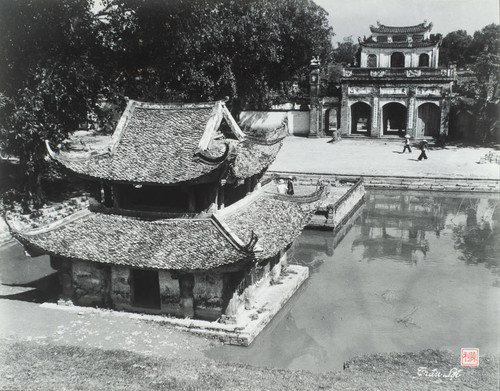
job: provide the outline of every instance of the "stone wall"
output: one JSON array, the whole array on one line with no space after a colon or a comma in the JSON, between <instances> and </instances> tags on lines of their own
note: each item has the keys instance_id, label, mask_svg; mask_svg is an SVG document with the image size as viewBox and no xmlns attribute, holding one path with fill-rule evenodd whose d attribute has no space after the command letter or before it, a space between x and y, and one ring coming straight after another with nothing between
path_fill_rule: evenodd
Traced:
<instances>
[{"instance_id":1,"label":"stone wall","mask_svg":"<svg viewBox=\"0 0 500 391\"><path fill-rule=\"evenodd\" d=\"M108 302L107 294L110 281L110 270L108 266L103 266L84 261L74 260L72 263L73 287L73 299L75 304L86 306L105 306Z\"/></svg>"},{"instance_id":2,"label":"stone wall","mask_svg":"<svg viewBox=\"0 0 500 391\"><path fill-rule=\"evenodd\" d=\"M236 316L240 311L252 309L255 300L255 296L272 284L278 283L281 275L282 271L288 267L287 255L288 251L282 251L275 257L268 260L262 265L257 264L248 271L245 280L245 284L234 292L229 302L225 311L225 315L229 318Z\"/></svg>"},{"instance_id":3,"label":"stone wall","mask_svg":"<svg viewBox=\"0 0 500 391\"><path fill-rule=\"evenodd\" d=\"M240 125L242 128L261 129L267 129L271 130L280 127L286 119L288 126L288 133L291 135L309 135L310 119L310 113L307 111L299 111L291 110L289 111L242 111L240 115Z\"/></svg>"},{"instance_id":4,"label":"stone wall","mask_svg":"<svg viewBox=\"0 0 500 391\"><path fill-rule=\"evenodd\" d=\"M120 310L125 309L129 309L131 305L131 297L130 276L130 272L129 268L121 266L113 266L111 269L111 298L113 307Z\"/></svg>"},{"instance_id":5,"label":"stone wall","mask_svg":"<svg viewBox=\"0 0 500 391\"><path fill-rule=\"evenodd\" d=\"M223 281L223 277L221 273L194 273L194 285L193 292L195 307L195 313L198 317L207 318L217 318L222 314L223 306L223 292L224 286Z\"/></svg>"}]
</instances>

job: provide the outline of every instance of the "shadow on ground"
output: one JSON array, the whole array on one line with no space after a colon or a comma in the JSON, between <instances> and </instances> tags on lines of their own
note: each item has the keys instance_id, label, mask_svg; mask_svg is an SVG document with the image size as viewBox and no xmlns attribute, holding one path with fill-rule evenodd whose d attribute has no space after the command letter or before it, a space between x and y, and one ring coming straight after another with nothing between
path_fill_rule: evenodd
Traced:
<instances>
[{"instance_id":1,"label":"shadow on ground","mask_svg":"<svg viewBox=\"0 0 500 391\"><path fill-rule=\"evenodd\" d=\"M10 294L0 295L0 299L15 300L39 303L50 301L56 301L61 290L57 273L54 273L27 283L17 284L2 283L3 286L14 288L33 288L31 289L19 289L18 292Z\"/></svg>"}]
</instances>

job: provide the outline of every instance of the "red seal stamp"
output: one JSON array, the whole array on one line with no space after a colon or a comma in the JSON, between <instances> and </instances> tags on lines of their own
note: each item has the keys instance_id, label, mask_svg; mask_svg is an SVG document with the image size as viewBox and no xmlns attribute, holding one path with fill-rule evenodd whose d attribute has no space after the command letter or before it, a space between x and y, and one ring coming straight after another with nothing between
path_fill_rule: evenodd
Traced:
<instances>
[{"instance_id":1,"label":"red seal stamp","mask_svg":"<svg viewBox=\"0 0 500 391\"><path fill-rule=\"evenodd\" d=\"M461 351L461 365L464 366L478 366L479 364L479 349L475 348L462 348Z\"/></svg>"}]
</instances>

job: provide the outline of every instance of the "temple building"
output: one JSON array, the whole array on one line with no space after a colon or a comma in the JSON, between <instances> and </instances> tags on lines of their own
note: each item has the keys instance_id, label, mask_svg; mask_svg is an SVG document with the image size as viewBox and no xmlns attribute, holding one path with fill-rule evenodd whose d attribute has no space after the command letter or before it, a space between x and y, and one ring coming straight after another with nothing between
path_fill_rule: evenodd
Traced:
<instances>
[{"instance_id":1,"label":"temple building","mask_svg":"<svg viewBox=\"0 0 500 391\"><path fill-rule=\"evenodd\" d=\"M381 24L370 26L371 36L360 41L360 54L359 67L344 67L340 78L341 92L340 104L331 98L319 96L319 65L312 64L311 79L311 121L310 136L314 137L328 135L330 129L337 129L342 136L386 137L408 135L416 139L437 137L447 134L450 103L450 96L455 75L455 69L438 67L441 36L431 34L432 24L425 22L414 26L394 27Z\"/></svg>"},{"instance_id":2,"label":"temple building","mask_svg":"<svg viewBox=\"0 0 500 391\"><path fill-rule=\"evenodd\" d=\"M99 152L54 151L47 145L51 157L68 171L94 183L94 203L88 208L48 226L29 230L13 228L13 234L32 255L47 254L51 256L51 264L59 273L63 297L77 305L106 307L121 310L213 320L233 316L252 303L252 298L279 278L281 272L287 270L287 251L314 213L318 204L325 197L326 189L320 185L311 195L294 196L277 193L275 182L262 183L264 172L276 157L287 131L286 124L270 132L253 132L239 127L222 101L198 104L153 104L130 100L106 149Z\"/></svg>"}]
</instances>

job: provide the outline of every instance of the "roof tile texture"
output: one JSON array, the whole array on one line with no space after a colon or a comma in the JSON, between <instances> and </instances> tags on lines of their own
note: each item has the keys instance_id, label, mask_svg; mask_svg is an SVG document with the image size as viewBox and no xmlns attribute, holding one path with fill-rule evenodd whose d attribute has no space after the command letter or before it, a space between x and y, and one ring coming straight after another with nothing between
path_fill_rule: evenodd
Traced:
<instances>
[{"instance_id":1,"label":"roof tile texture","mask_svg":"<svg viewBox=\"0 0 500 391\"><path fill-rule=\"evenodd\" d=\"M209 269L243 260L249 257L248 253L236 249L218 229L211 220L175 219L150 221L110 214L91 213L86 216L67 223L55 229L35 235L20 235L20 239L42 249L46 252L60 256L102 263L144 268L177 270L184 269Z\"/></svg>"}]
</instances>

